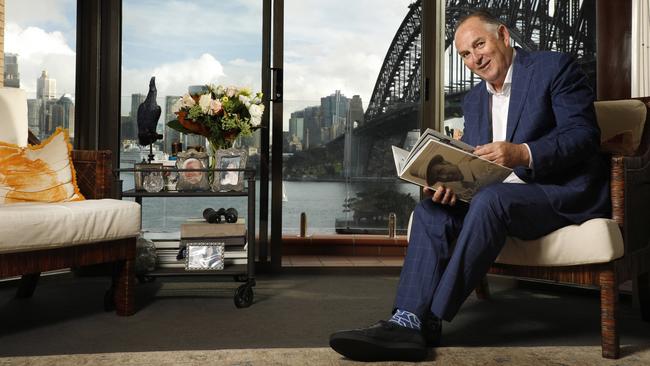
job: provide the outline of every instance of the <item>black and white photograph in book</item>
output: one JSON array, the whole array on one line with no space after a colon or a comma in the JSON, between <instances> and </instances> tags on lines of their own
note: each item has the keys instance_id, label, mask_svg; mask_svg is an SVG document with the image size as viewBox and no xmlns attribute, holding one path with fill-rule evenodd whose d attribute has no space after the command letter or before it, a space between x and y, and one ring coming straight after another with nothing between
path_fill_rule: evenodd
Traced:
<instances>
[{"instance_id":1,"label":"black and white photograph in book","mask_svg":"<svg viewBox=\"0 0 650 366\"><path fill-rule=\"evenodd\" d=\"M244 171L233 171L230 169L246 169L247 155L246 150L238 149L224 149L222 150L218 150L216 156L216 166L219 170L215 175L212 186L212 191L242 191L244 186Z\"/></svg>"},{"instance_id":2,"label":"black and white photograph in book","mask_svg":"<svg viewBox=\"0 0 650 366\"><path fill-rule=\"evenodd\" d=\"M460 142L440 139L435 134L425 133L420 138L410 152L395 146L392 147L397 174L400 178L423 187L429 187L435 189L441 185L452 188L460 200L469 202L480 187L496 182L502 181L513 171L508 168L483 159L471 153L472 147L466 146Z\"/></svg>"}]
</instances>

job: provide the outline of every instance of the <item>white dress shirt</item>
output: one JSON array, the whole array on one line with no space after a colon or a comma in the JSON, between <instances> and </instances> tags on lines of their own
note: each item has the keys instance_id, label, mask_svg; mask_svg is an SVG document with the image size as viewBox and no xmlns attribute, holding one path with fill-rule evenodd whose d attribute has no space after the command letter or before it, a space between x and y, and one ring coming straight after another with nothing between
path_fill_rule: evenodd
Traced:
<instances>
[{"instance_id":1,"label":"white dress shirt","mask_svg":"<svg viewBox=\"0 0 650 366\"><path fill-rule=\"evenodd\" d=\"M514 59L516 56L516 50L514 48L513 53L512 62L508 70L502 87L500 91L498 91L488 82L486 82L487 90L490 96L490 100L492 117L492 132L493 142L506 140L506 136L509 104L511 92L512 74ZM503 180L504 183L526 183L513 172ZM529 167L532 167L532 155L527 144L524 144L528 150L530 159Z\"/></svg>"}]
</instances>

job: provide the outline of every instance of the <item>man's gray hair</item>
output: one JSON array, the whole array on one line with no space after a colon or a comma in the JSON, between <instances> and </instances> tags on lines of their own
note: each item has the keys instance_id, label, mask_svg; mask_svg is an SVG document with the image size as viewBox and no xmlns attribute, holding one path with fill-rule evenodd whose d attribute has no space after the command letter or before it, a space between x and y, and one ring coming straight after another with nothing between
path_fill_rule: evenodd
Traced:
<instances>
[{"instance_id":1,"label":"man's gray hair","mask_svg":"<svg viewBox=\"0 0 650 366\"><path fill-rule=\"evenodd\" d=\"M455 25L454 30L455 35L460 26L466 21L471 18L478 18L487 25L492 27L496 34L497 38L499 37L497 30L500 25L505 25L501 20L488 11L484 9L477 9L473 10L459 18Z\"/></svg>"}]
</instances>

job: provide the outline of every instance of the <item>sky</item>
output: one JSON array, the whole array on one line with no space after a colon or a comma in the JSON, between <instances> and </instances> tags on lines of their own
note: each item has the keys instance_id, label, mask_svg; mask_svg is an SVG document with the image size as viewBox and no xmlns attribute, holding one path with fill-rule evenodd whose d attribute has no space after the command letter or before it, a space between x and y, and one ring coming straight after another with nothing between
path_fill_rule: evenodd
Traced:
<instances>
[{"instance_id":1,"label":"sky","mask_svg":"<svg viewBox=\"0 0 650 366\"><path fill-rule=\"evenodd\" d=\"M262 0L192 0L123 0L122 115L128 115L131 93L147 93L150 76L155 76L159 96L185 94L189 85L213 83L251 87L255 92L261 89L262 25ZM284 78L285 122L292 110L320 104L320 97L329 95L339 90L348 97L359 94L366 108L388 47L408 10L411 0L285 0ZM36 80L44 68L57 82L57 94L74 94L76 13L76 0L6 0L5 52L18 53L21 85L31 96L35 95Z\"/></svg>"}]
</instances>

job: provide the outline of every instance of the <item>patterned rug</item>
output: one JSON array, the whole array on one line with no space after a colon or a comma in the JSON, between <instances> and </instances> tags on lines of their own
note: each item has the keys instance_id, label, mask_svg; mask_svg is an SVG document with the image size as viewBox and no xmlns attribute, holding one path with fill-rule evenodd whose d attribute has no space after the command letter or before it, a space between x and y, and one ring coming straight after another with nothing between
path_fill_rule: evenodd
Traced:
<instances>
[{"instance_id":1,"label":"patterned rug","mask_svg":"<svg viewBox=\"0 0 650 366\"><path fill-rule=\"evenodd\" d=\"M81 366L128 365L190 366L227 365L343 365L360 364L343 358L329 348L279 348L275 349L236 349L232 350L120 353L90 354L0 358L0 365L24 365L35 366L68 365ZM622 358L618 360L608 360L600 357L600 347L483 347L443 347L431 351L426 361L416 364L431 365L477 366L506 365L570 365L574 366L611 365L650 365L650 343L644 347L622 346ZM403 363L391 362L376 363L382 365L398 365Z\"/></svg>"}]
</instances>

